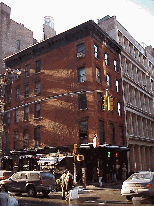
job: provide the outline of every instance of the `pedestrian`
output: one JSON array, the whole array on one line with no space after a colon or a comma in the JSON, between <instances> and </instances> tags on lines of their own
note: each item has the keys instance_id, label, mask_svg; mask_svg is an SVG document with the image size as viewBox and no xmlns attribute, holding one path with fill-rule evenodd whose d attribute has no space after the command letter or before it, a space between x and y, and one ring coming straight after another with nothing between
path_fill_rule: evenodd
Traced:
<instances>
[{"instance_id":1,"label":"pedestrian","mask_svg":"<svg viewBox=\"0 0 154 206\"><path fill-rule=\"evenodd\" d=\"M68 171L65 179L66 189L67 195L72 188L73 184L73 179L71 174L70 171Z\"/></svg>"},{"instance_id":2,"label":"pedestrian","mask_svg":"<svg viewBox=\"0 0 154 206\"><path fill-rule=\"evenodd\" d=\"M66 184L65 186L66 172L68 171L65 170L62 175L60 179L61 179L62 195L62 200L66 199L65 198L66 186Z\"/></svg>"},{"instance_id":3,"label":"pedestrian","mask_svg":"<svg viewBox=\"0 0 154 206\"><path fill-rule=\"evenodd\" d=\"M112 167L112 181L116 182L118 180L116 178L117 170L114 164Z\"/></svg>"},{"instance_id":4,"label":"pedestrian","mask_svg":"<svg viewBox=\"0 0 154 206\"><path fill-rule=\"evenodd\" d=\"M98 169L99 182L100 187L102 187L102 183L103 173L101 169Z\"/></svg>"},{"instance_id":5,"label":"pedestrian","mask_svg":"<svg viewBox=\"0 0 154 206\"><path fill-rule=\"evenodd\" d=\"M123 162L122 173L122 180L126 180L126 176L127 172L126 164L124 163Z\"/></svg>"}]
</instances>

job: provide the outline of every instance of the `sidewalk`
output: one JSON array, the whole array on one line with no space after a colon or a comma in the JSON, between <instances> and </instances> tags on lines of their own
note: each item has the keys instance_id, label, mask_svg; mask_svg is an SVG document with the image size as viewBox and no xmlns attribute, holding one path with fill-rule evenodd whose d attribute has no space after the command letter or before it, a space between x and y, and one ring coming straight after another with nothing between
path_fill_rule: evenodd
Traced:
<instances>
[{"instance_id":1,"label":"sidewalk","mask_svg":"<svg viewBox=\"0 0 154 206\"><path fill-rule=\"evenodd\" d=\"M101 188L98 182L91 183L87 183L86 188L83 188L83 186L79 185L79 188L82 188L84 190L97 190L101 189L99 190L107 188L108 189L119 189L119 191L122 187L123 180L122 182L122 180L119 180L115 183L113 182L109 183L105 183L104 181Z\"/></svg>"}]
</instances>

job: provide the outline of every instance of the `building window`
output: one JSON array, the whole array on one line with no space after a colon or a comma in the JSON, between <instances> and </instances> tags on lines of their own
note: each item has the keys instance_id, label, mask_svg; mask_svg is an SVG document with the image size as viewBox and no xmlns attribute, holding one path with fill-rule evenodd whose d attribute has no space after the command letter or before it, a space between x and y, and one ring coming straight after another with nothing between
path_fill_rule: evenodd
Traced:
<instances>
[{"instance_id":1,"label":"building window","mask_svg":"<svg viewBox=\"0 0 154 206\"><path fill-rule=\"evenodd\" d=\"M30 65L29 64L25 66L25 77L29 77L30 75Z\"/></svg>"},{"instance_id":2,"label":"building window","mask_svg":"<svg viewBox=\"0 0 154 206\"><path fill-rule=\"evenodd\" d=\"M20 40L17 40L17 49L20 50Z\"/></svg>"},{"instance_id":3,"label":"building window","mask_svg":"<svg viewBox=\"0 0 154 206\"><path fill-rule=\"evenodd\" d=\"M106 78L107 82L107 87L110 88L111 88L111 75L107 74Z\"/></svg>"},{"instance_id":4,"label":"building window","mask_svg":"<svg viewBox=\"0 0 154 206\"><path fill-rule=\"evenodd\" d=\"M35 129L34 127L34 147L39 147L40 143L40 127L36 127Z\"/></svg>"},{"instance_id":5,"label":"building window","mask_svg":"<svg viewBox=\"0 0 154 206\"><path fill-rule=\"evenodd\" d=\"M120 87L119 80L116 80L116 92L119 93L120 93Z\"/></svg>"},{"instance_id":6,"label":"building window","mask_svg":"<svg viewBox=\"0 0 154 206\"><path fill-rule=\"evenodd\" d=\"M26 84L25 87L25 96L24 94L25 98L28 97L29 97L29 84Z\"/></svg>"},{"instance_id":7,"label":"building window","mask_svg":"<svg viewBox=\"0 0 154 206\"><path fill-rule=\"evenodd\" d=\"M14 131L14 150L18 150L19 148L19 131L17 130L18 131Z\"/></svg>"},{"instance_id":8,"label":"building window","mask_svg":"<svg viewBox=\"0 0 154 206\"><path fill-rule=\"evenodd\" d=\"M94 52L95 58L98 58L99 60L99 47L98 46L94 44Z\"/></svg>"},{"instance_id":9,"label":"building window","mask_svg":"<svg viewBox=\"0 0 154 206\"><path fill-rule=\"evenodd\" d=\"M115 139L115 131L114 124L112 123L110 123L110 132L111 140L111 144L116 144Z\"/></svg>"},{"instance_id":10,"label":"building window","mask_svg":"<svg viewBox=\"0 0 154 206\"><path fill-rule=\"evenodd\" d=\"M114 60L114 69L117 73L118 71L118 64L117 60Z\"/></svg>"},{"instance_id":11,"label":"building window","mask_svg":"<svg viewBox=\"0 0 154 206\"><path fill-rule=\"evenodd\" d=\"M7 118L6 116L7 120L6 118L6 124L9 125L10 123L10 117L11 113L9 112L7 112Z\"/></svg>"},{"instance_id":12,"label":"building window","mask_svg":"<svg viewBox=\"0 0 154 206\"><path fill-rule=\"evenodd\" d=\"M78 95L79 99L79 110L82 110L87 109L87 102L86 93L82 94L80 94Z\"/></svg>"},{"instance_id":13,"label":"building window","mask_svg":"<svg viewBox=\"0 0 154 206\"><path fill-rule=\"evenodd\" d=\"M98 109L100 110L104 110L102 109L103 105L103 98L102 93L98 92Z\"/></svg>"},{"instance_id":14,"label":"building window","mask_svg":"<svg viewBox=\"0 0 154 206\"><path fill-rule=\"evenodd\" d=\"M118 115L121 116L122 116L122 109L121 102L119 102L117 103L118 109Z\"/></svg>"},{"instance_id":15,"label":"building window","mask_svg":"<svg viewBox=\"0 0 154 206\"><path fill-rule=\"evenodd\" d=\"M77 56L78 58L86 56L85 55L85 50L84 43L80 43L82 44L78 44L77 47Z\"/></svg>"},{"instance_id":16,"label":"building window","mask_svg":"<svg viewBox=\"0 0 154 206\"><path fill-rule=\"evenodd\" d=\"M78 82L85 82L86 80L86 78L85 67L81 67L83 68L78 68Z\"/></svg>"},{"instance_id":17,"label":"building window","mask_svg":"<svg viewBox=\"0 0 154 206\"><path fill-rule=\"evenodd\" d=\"M109 56L106 52L104 55L105 61L105 65L108 65L109 67Z\"/></svg>"},{"instance_id":18,"label":"building window","mask_svg":"<svg viewBox=\"0 0 154 206\"><path fill-rule=\"evenodd\" d=\"M28 137L28 129L25 129L23 133L23 146L24 150L26 148L28 148L28 140L29 142Z\"/></svg>"},{"instance_id":19,"label":"building window","mask_svg":"<svg viewBox=\"0 0 154 206\"><path fill-rule=\"evenodd\" d=\"M16 101L20 100L20 88L19 85L16 89Z\"/></svg>"},{"instance_id":20,"label":"building window","mask_svg":"<svg viewBox=\"0 0 154 206\"><path fill-rule=\"evenodd\" d=\"M10 90L8 91L7 92L7 103L11 103L11 90Z\"/></svg>"},{"instance_id":21,"label":"building window","mask_svg":"<svg viewBox=\"0 0 154 206\"><path fill-rule=\"evenodd\" d=\"M80 144L84 144L88 143L88 122L86 121L80 121L79 124L79 132Z\"/></svg>"},{"instance_id":22,"label":"building window","mask_svg":"<svg viewBox=\"0 0 154 206\"><path fill-rule=\"evenodd\" d=\"M123 126L121 126L119 127L120 131L120 137L121 145L125 145L124 132Z\"/></svg>"},{"instance_id":23,"label":"building window","mask_svg":"<svg viewBox=\"0 0 154 206\"><path fill-rule=\"evenodd\" d=\"M19 109L16 109L15 112L15 122L19 122L19 116L20 112Z\"/></svg>"},{"instance_id":24,"label":"building window","mask_svg":"<svg viewBox=\"0 0 154 206\"><path fill-rule=\"evenodd\" d=\"M10 133L6 132L5 137L6 137L5 146L5 151L9 151L9 134Z\"/></svg>"},{"instance_id":25,"label":"building window","mask_svg":"<svg viewBox=\"0 0 154 206\"><path fill-rule=\"evenodd\" d=\"M35 73L39 73L41 70L41 60L37 60L39 61L36 61L36 66Z\"/></svg>"},{"instance_id":26,"label":"building window","mask_svg":"<svg viewBox=\"0 0 154 206\"><path fill-rule=\"evenodd\" d=\"M101 83L101 69L100 68L96 68L96 81L99 83Z\"/></svg>"},{"instance_id":27,"label":"building window","mask_svg":"<svg viewBox=\"0 0 154 206\"><path fill-rule=\"evenodd\" d=\"M24 109L24 120L28 120L29 107L30 106L25 106Z\"/></svg>"},{"instance_id":28,"label":"building window","mask_svg":"<svg viewBox=\"0 0 154 206\"><path fill-rule=\"evenodd\" d=\"M104 125L104 121L100 120L99 121L99 131L100 139L99 143L102 144L106 143L105 142L105 134Z\"/></svg>"},{"instance_id":29,"label":"building window","mask_svg":"<svg viewBox=\"0 0 154 206\"><path fill-rule=\"evenodd\" d=\"M35 118L39 118L40 116L40 103L36 103L35 106Z\"/></svg>"},{"instance_id":30,"label":"building window","mask_svg":"<svg viewBox=\"0 0 154 206\"><path fill-rule=\"evenodd\" d=\"M38 82L35 82L35 88L34 93L36 96L40 95L41 91L41 86L40 81L36 81Z\"/></svg>"}]
</instances>

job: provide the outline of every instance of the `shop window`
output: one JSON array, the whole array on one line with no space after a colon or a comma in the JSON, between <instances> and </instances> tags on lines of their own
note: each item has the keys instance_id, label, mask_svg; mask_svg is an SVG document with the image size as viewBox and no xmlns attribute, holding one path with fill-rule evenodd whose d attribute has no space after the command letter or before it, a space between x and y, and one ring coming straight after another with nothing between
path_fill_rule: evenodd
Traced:
<instances>
[{"instance_id":1,"label":"shop window","mask_svg":"<svg viewBox=\"0 0 154 206\"><path fill-rule=\"evenodd\" d=\"M39 147L40 145L40 127L36 127L35 129L34 127L34 147Z\"/></svg>"},{"instance_id":2,"label":"shop window","mask_svg":"<svg viewBox=\"0 0 154 206\"><path fill-rule=\"evenodd\" d=\"M95 58L99 59L99 47L98 46L94 44L94 54Z\"/></svg>"},{"instance_id":3,"label":"shop window","mask_svg":"<svg viewBox=\"0 0 154 206\"><path fill-rule=\"evenodd\" d=\"M104 144L105 142L105 134L104 125L104 121L100 120L99 121L99 132L100 138L99 142L100 144Z\"/></svg>"},{"instance_id":4,"label":"shop window","mask_svg":"<svg viewBox=\"0 0 154 206\"><path fill-rule=\"evenodd\" d=\"M86 80L86 78L85 67L81 67L83 68L78 68L78 82L85 82Z\"/></svg>"},{"instance_id":5,"label":"shop window","mask_svg":"<svg viewBox=\"0 0 154 206\"><path fill-rule=\"evenodd\" d=\"M79 110L82 110L87 109L87 102L86 93L82 94L80 94L78 95L79 101Z\"/></svg>"},{"instance_id":6,"label":"shop window","mask_svg":"<svg viewBox=\"0 0 154 206\"><path fill-rule=\"evenodd\" d=\"M80 144L84 144L88 143L88 122L86 121L80 121L79 124L79 132Z\"/></svg>"},{"instance_id":7,"label":"shop window","mask_svg":"<svg viewBox=\"0 0 154 206\"><path fill-rule=\"evenodd\" d=\"M36 64L35 73L39 73L41 70L41 60L37 60L39 61L36 61Z\"/></svg>"},{"instance_id":8,"label":"shop window","mask_svg":"<svg viewBox=\"0 0 154 206\"><path fill-rule=\"evenodd\" d=\"M101 69L100 68L96 68L96 81L99 83L101 83Z\"/></svg>"}]
</instances>

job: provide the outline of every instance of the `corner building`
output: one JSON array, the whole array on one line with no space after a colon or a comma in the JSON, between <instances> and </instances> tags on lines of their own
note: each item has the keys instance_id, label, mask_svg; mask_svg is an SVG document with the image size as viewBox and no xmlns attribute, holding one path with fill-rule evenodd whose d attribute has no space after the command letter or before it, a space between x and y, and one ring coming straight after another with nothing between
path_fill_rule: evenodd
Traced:
<instances>
[{"instance_id":1,"label":"corner building","mask_svg":"<svg viewBox=\"0 0 154 206\"><path fill-rule=\"evenodd\" d=\"M5 123L5 134L3 138L3 146L4 152L7 150L17 150L25 148L42 148L46 146L56 146L92 143L95 135L97 136L99 144L108 144L125 146L127 144L125 136L125 121L120 63L119 55L121 51L121 47L111 38L96 24L92 20L78 26L26 49L5 59L6 68L10 68L11 71L21 69L21 75L9 80L13 84L8 84L6 88L6 92ZM106 92L106 88L109 96L114 98L114 111L104 111L102 106L103 102L103 97ZM54 97L45 101L41 99L54 96ZM54 95L60 95L56 99ZM71 93L70 95L61 95Z\"/></svg>"},{"instance_id":2,"label":"corner building","mask_svg":"<svg viewBox=\"0 0 154 206\"><path fill-rule=\"evenodd\" d=\"M129 171L132 172L143 170L154 170L154 106L153 102L154 96L154 58L151 47L143 48L130 34L121 24L117 21L115 16L111 17L107 16L98 21L98 25L105 31L122 46L121 57L122 80L122 84L124 91L124 106L126 117L126 136L128 141L128 145L130 149L129 158Z\"/></svg>"}]
</instances>

